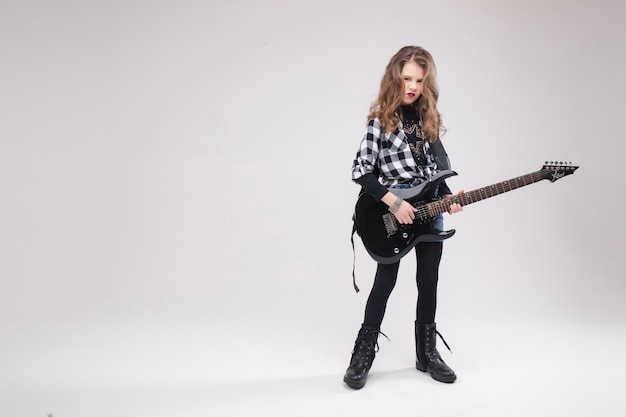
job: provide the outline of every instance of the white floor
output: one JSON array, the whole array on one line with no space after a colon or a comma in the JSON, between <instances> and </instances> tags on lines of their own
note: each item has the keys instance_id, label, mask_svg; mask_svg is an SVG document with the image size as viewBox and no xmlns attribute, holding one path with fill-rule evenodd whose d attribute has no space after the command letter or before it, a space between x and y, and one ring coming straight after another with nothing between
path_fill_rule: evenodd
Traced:
<instances>
[{"instance_id":1,"label":"white floor","mask_svg":"<svg viewBox=\"0 0 626 417\"><path fill-rule=\"evenodd\" d=\"M342 375L348 360L353 336L341 335L340 326L331 327L325 334L323 327L311 326L309 335L300 330L288 336L272 326L265 333L256 326L233 328L215 326L211 329L174 322L157 325L104 327L92 332L57 334L56 338L38 331L37 342L50 336L46 349L29 344L27 335L22 335L21 344L11 351L4 345L0 417L96 417L297 416L569 416L626 416L626 399L623 393L622 379L626 366L623 349L626 339L625 325L620 324L606 325L559 322L471 325L460 320L443 331L454 352L450 354L440 343L442 355L460 376L455 384L441 384L413 368L411 334L400 334L392 326L390 340L380 339L380 350L366 386L357 392L349 389L342 384Z\"/></svg>"}]
</instances>

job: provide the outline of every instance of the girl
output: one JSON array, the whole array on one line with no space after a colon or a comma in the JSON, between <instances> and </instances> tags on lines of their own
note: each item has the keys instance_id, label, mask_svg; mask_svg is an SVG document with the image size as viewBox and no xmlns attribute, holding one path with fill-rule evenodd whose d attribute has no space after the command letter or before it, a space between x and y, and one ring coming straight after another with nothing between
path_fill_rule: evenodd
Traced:
<instances>
[{"instance_id":1,"label":"girl","mask_svg":"<svg viewBox=\"0 0 626 417\"><path fill-rule=\"evenodd\" d=\"M417 210L414 206L398 197L390 190L414 187L427 180L440 170L450 169L448 158L438 135L445 131L437 108L438 94L435 63L429 52L418 46L408 46L399 50L391 59L382 78L378 98L370 107L368 126L352 166L352 179L362 187L363 191L376 200L384 202L400 224L412 224ZM438 270L442 252L442 242L421 242L416 245L418 295L415 321L416 365L418 370L429 373L437 381L451 383L457 379L454 371L442 360L435 343L437 332L435 322ZM359 389L364 386L377 349L377 340L388 299L395 285L400 261L390 264L378 263L373 285L366 304L364 321L358 334L344 381L350 388ZM453 194L443 181L435 194L443 198L449 197ZM434 219L435 227L443 231L443 219L441 215ZM462 207L455 203L449 206L449 214L461 211Z\"/></svg>"}]
</instances>

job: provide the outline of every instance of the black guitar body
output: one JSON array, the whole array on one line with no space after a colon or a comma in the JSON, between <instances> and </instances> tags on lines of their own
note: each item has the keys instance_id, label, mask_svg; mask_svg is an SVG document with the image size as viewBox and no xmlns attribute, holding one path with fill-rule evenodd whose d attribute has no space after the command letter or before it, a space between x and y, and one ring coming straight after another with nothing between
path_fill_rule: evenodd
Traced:
<instances>
[{"instance_id":1,"label":"black guitar body","mask_svg":"<svg viewBox=\"0 0 626 417\"><path fill-rule=\"evenodd\" d=\"M457 174L451 170L442 171L433 176L431 180L409 189L389 189L392 193L412 204L417 210L413 224L409 225L399 224L395 216L388 211L388 207L382 202L377 202L364 192L360 194L355 207L354 219L356 231L360 236L366 249L373 259L382 264L390 264L399 260L419 243L429 241L442 241L454 235L455 230L445 231L438 230L433 223L435 216L448 212L450 204L455 203L465 206L544 180L554 182L563 177L574 173L579 167L570 163L546 161L540 170L446 198L445 202L434 195L439 184L447 178Z\"/></svg>"},{"instance_id":2,"label":"black guitar body","mask_svg":"<svg viewBox=\"0 0 626 417\"><path fill-rule=\"evenodd\" d=\"M366 249L372 258L376 261L383 264L391 264L399 260L421 242L442 241L453 236L456 230L442 231L437 229L433 222L434 216L429 214L426 204L440 199L434 195L439 184L448 177L456 175L455 171L441 171L433 177L430 181L423 183L418 187L409 189L390 189L390 191L410 203L418 209L413 224L405 225L398 223L394 215L388 211L388 206L381 201L376 201L366 193L360 193L355 208L354 219L357 232L361 238Z\"/></svg>"}]
</instances>

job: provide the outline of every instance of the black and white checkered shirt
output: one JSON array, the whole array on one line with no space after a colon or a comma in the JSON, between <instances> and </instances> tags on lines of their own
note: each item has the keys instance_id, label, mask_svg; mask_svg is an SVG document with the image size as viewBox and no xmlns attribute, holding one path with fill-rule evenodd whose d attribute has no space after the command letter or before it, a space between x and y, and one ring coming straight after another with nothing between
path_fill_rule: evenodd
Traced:
<instances>
[{"instance_id":1,"label":"black and white checkered shirt","mask_svg":"<svg viewBox=\"0 0 626 417\"><path fill-rule=\"evenodd\" d=\"M352 179L357 180L366 174L371 173L378 177L381 184L388 189L401 184L416 186L428 179L440 169L450 169L450 165L444 149L439 140L436 146L426 146L427 156L425 165L418 165L410 149L401 122L395 131L390 133L382 133L379 119L373 119L369 122L352 167Z\"/></svg>"}]
</instances>

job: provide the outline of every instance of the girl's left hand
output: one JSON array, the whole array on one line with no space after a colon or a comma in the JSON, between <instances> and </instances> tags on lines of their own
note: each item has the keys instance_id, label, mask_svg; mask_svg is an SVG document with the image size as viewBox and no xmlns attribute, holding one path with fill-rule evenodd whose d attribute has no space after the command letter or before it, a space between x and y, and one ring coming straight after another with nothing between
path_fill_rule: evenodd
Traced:
<instances>
[{"instance_id":1,"label":"girl's left hand","mask_svg":"<svg viewBox=\"0 0 626 417\"><path fill-rule=\"evenodd\" d=\"M448 213L451 214L457 213L463 211L463 206L457 203L452 203L449 208ZM464 193L464 190L460 190L456 195L460 195Z\"/></svg>"}]
</instances>

